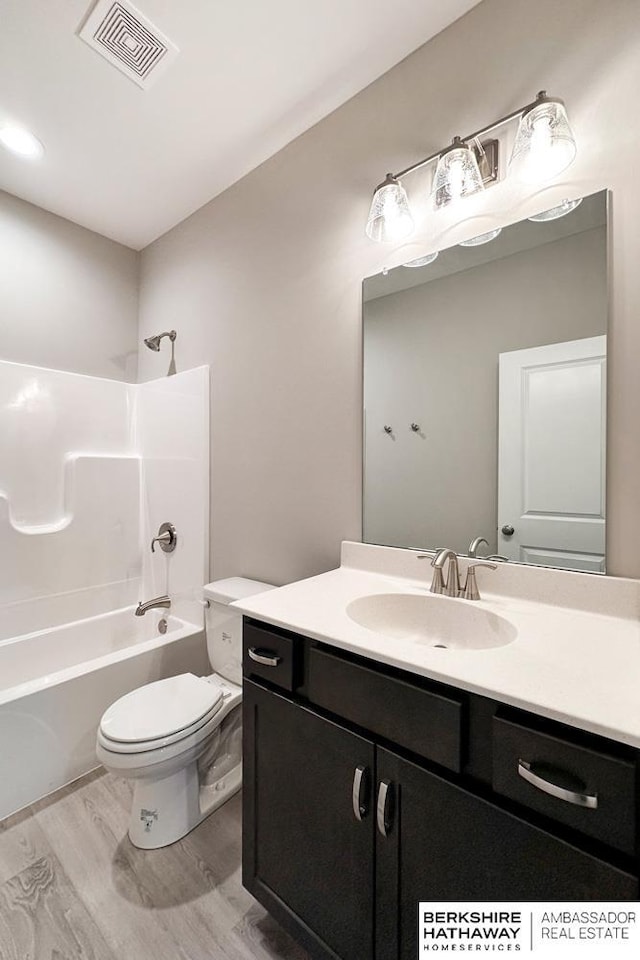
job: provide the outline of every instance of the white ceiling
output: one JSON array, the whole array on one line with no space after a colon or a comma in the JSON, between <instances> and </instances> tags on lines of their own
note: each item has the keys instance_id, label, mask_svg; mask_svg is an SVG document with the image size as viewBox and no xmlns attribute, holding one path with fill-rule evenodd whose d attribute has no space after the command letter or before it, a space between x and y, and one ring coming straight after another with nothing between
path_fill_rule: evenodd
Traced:
<instances>
[{"instance_id":1,"label":"white ceiling","mask_svg":"<svg viewBox=\"0 0 640 960\"><path fill-rule=\"evenodd\" d=\"M136 249L144 247L321 119L479 2L469 0L315 0L134 0L135 6L181 49L178 58L148 91L142 90L75 35L95 0L0 0L0 122L13 121L28 127L47 147L40 161L19 160L0 147L0 188Z\"/></svg>"}]
</instances>

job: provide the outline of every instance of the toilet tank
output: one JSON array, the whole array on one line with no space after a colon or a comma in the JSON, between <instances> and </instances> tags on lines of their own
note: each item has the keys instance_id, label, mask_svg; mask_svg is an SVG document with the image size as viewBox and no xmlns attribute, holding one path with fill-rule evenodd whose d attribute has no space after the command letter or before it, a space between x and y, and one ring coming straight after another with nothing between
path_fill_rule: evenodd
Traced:
<instances>
[{"instance_id":1,"label":"toilet tank","mask_svg":"<svg viewBox=\"0 0 640 960\"><path fill-rule=\"evenodd\" d=\"M276 588L272 585L254 580L238 577L235 577L212 582L203 588L203 595L208 604L205 615L207 650L213 672L234 683L241 684L242 680L242 614L229 606L233 601L242 599Z\"/></svg>"}]
</instances>

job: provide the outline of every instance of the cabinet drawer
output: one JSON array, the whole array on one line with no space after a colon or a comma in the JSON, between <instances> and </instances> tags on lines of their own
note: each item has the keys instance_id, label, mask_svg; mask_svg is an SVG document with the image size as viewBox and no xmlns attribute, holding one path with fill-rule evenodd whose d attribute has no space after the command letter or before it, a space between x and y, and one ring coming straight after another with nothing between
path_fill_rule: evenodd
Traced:
<instances>
[{"instance_id":1,"label":"cabinet drawer","mask_svg":"<svg viewBox=\"0 0 640 960\"><path fill-rule=\"evenodd\" d=\"M299 653L295 639L285 636L276 630L261 626L246 620L243 627L243 675L262 678L287 691L292 691L296 683Z\"/></svg>"},{"instance_id":2,"label":"cabinet drawer","mask_svg":"<svg viewBox=\"0 0 640 960\"><path fill-rule=\"evenodd\" d=\"M572 742L560 734L540 731L510 717L498 714L493 720L493 788L497 792L623 852L634 855L636 845L636 765L633 758L606 752Z\"/></svg>"},{"instance_id":3,"label":"cabinet drawer","mask_svg":"<svg viewBox=\"0 0 640 960\"><path fill-rule=\"evenodd\" d=\"M380 736L425 758L457 772L461 770L461 731L462 701L426 689L342 658L328 651L314 647L309 651L308 692L310 701Z\"/></svg>"}]
</instances>

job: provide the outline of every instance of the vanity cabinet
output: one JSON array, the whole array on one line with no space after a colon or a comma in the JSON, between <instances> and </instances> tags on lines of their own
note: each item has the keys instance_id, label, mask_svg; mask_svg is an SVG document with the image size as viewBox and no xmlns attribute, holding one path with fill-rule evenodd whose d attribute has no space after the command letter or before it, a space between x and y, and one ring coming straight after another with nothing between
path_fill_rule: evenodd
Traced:
<instances>
[{"instance_id":1,"label":"vanity cabinet","mask_svg":"<svg viewBox=\"0 0 640 960\"><path fill-rule=\"evenodd\" d=\"M375 960L409 960L418 957L417 930L417 902L422 901L502 901L625 900L637 898L638 879L538 827L434 773L387 750L377 748L377 782L390 784L392 809L385 839L378 832L376 854L376 915L380 920L380 934Z\"/></svg>"},{"instance_id":2,"label":"vanity cabinet","mask_svg":"<svg viewBox=\"0 0 640 960\"><path fill-rule=\"evenodd\" d=\"M269 909L278 908L319 939L328 952L323 955L352 960L373 956L374 823L371 813L374 761L374 743L276 694L245 680L244 693L244 723L245 751L243 872L245 884ZM358 804L358 816L354 815L354 795Z\"/></svg>"},{"instance_id":3,"label":"vanity cabinet","mask_svg":"<svg viewBox=\"0 0 640 960\"><path fill-rule=\"evenodd\" d=\"M560 737L581 735L555 723L550 731L527 727L529 715L514 710L505 718L500 704L362 659L268 626L245 621L243 876L245 887L319 960L413 960L417 955L417 905L419 901L474 900L635 900L639 892L635 845L637 757L635 751L610 744L611 754L595 749L588 734L586 746ZM514 797L509 775L513 750L518 755L517 725L523 725L522 752L537 760L547 737L563 762L568 751L569 783L603 797L594 836L582 826L583 808L574 824L565 814L566 803L542 793L543 812L536 806L539 791L523 779L524 794ZM260 629L262 653L275 656L282 638L293 644L297 679L290 690L275 665L271 675L246 655ZM575 767L587 757L586 777L601 776L600 790L580 780Z\"/></svg>"}]
</instances>

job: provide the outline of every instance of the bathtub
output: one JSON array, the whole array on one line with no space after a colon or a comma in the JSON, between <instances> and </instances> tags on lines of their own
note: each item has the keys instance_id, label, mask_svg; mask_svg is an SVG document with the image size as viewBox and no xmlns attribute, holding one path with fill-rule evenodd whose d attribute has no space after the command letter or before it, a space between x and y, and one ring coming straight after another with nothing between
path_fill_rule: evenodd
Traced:
<instances>
[{"instance_id":1,"label":"bathtub","mask_svg":"<svg viewBox=\"0 0 640 960\"><path fill-rule=\"evenodd\" d=\"M104 710L118 697L148 682L187 671L202 675L210 671L203 628L169 615L167 633L161 634L157 628L163 612L153 611L140 618L135 617L133 606L0 642L0 820L96 767L95 744L97 726Z\"/></svg>"}]
</instances>

